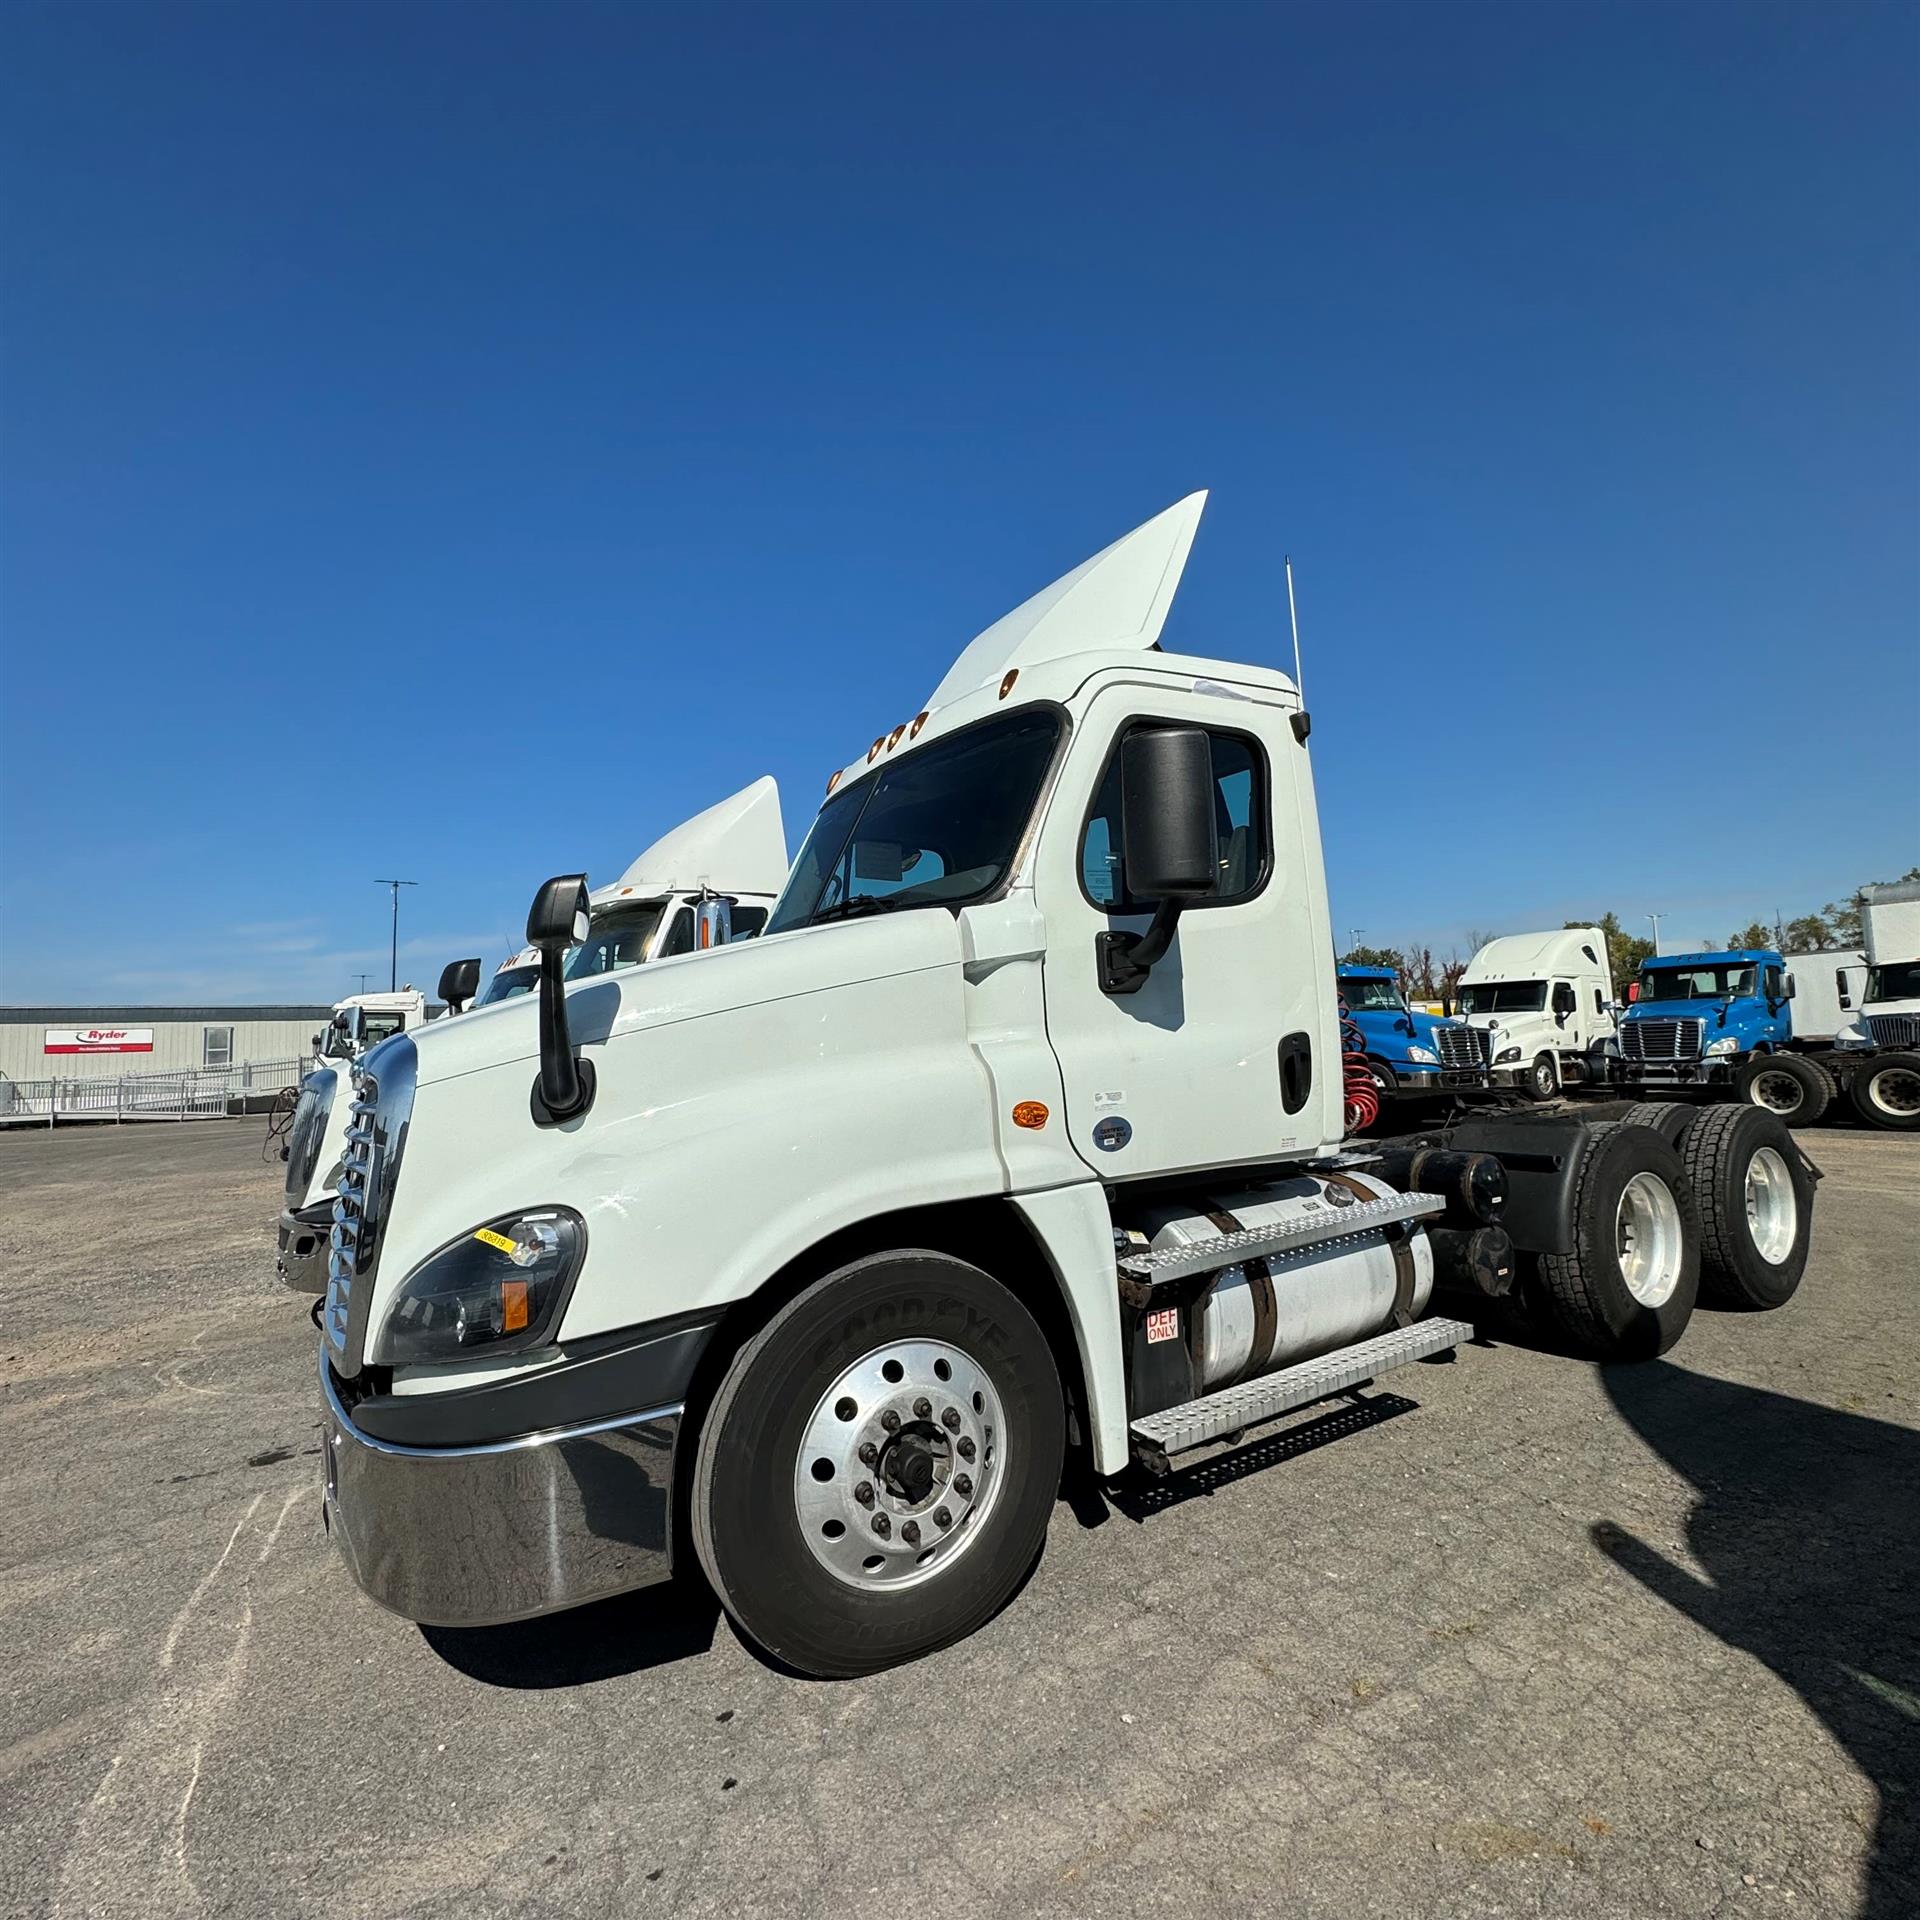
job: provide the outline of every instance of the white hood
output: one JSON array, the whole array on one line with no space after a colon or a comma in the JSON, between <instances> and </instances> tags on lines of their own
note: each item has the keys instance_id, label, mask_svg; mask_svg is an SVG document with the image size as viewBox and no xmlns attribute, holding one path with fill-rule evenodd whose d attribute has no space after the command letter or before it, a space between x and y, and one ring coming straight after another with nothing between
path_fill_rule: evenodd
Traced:
<instances>
[{"instance_id":1,"label":"white hood","mask_svg":"<svg viewBox=\"0 0 1920 1920\"><path fill-rule=\"evenodd\" d=\"M978 635L963 650L925 704L929 712L1002 678L1008 670L1097 648L1151 648L1158 640L1187 561L1207 495L1201 490L1186 497L1041 590Z\"/></svg>"},{"instance_id":2,"label":"white hood","mask_svg":"<svg viewBox=\"0 0 1920 1920\"><path fill-rule=\"evenodd\" d=\"M706 889L731 894L777 894L785 881L789 863L776 780L765 775L747 787L675 827L640 854L613 886L597 889L592 896L594 903L628 896L649 897Z\"/></svg>"}]
</instances>

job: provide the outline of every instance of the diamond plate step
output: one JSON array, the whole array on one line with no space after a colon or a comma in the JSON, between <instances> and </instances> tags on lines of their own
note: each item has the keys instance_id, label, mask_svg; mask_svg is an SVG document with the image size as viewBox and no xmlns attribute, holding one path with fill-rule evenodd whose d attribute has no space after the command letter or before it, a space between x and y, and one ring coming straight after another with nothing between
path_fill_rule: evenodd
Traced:
<instances>
[{"instance_id":1,"label":"diamond plate step","mask_svg":"<svg viewBox=\"0 0 1920 1920\"><path fill-rule=\"evenodd\" d=\"M1470 1323L1435 1317L1135 1420L1131 1424L1134 1455L1149 1467L1163 1472L1169 1459L1321 1399L1346 1392L1396 1368L1472 1340L1476 1335Z\"/></svg>"},{"instance_id":2,"label":"diamond plate step","mask_svg":"<svg viewBox=\"0 0 1920 1920\"><path fill-rule=\"evenodd\" d=\"M1397 1194L1382 1199L1340 1207L1266 1227L1242 1229L1185 1245L1127 1253L1118 1260L1120 1272L1126 1277L1154 1285L1238 1264L1245 1260L1354 1237L1398 1223L1427 1218L1443 1212L1447 1201L1439 1195Z\"/></svg>"}]
</instances>

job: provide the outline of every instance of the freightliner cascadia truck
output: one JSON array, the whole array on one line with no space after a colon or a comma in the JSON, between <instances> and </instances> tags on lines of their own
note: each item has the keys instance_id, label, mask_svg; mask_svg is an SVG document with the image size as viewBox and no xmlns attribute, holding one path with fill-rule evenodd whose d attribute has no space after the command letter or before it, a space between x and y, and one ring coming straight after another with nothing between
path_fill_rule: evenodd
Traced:
<instances>
[{"instance_id":1,"label":"freightliner cascadia truck","mask_svg":"<svg viewBox=\"0 0 1920 1920\"><path fill-rule=\"evenodd\" d=\"M800 1671L851 1676L911 1658L969 1633L1010 1598L1040 1551L1070 1446L1101 1476L1176 1470L1226 1439L1467 1340L1472 1326L1433 1307L1512 1284L1592 1356L1644 1359L1680 1338L1702 1287L1757 1307L1780 1304L1801 1279L1814 1177L1777 1117L1728 1105L1667 1128L1524 1110L1381 1144L1347 1141L1334 953L1304 713L1292 681L1271 667L1159 650L1204 497L1192 495L1044 590L966 645L919 711L883 730L836 773L761 937L623 972L566 980L562 957L589 932L585 876L548 881L527 920L543 962L539 992L396 1038L358 1062L317 1341L327 1526L360 1586L403 1617L453 1626L536 1616L697 1567L745 1634Z\"/></svg>"},{"instance_id":2,"label":"freightliner cascadia truck","mask_svg":"<svg viewBox=\"0 0 1920 1920\"><path fill-rule=\"evenodd\" d=\"M1497 937L1481 948L1470 961L1457 988L1459 1010L1478 1039L1493 1085L1513 1087L1531 1099L1548 1100L1563 1088L1605 1082L1616 1032L1605 936L1598 928L1572 928Z\"/></svg>"},{"instance_id":3,"label":"freightliner cascadia truck","mask_svg":"<svg viewBox=\"0 0 1920 1920\"><path fill-rule=\"evenodd\" d=\"M592 895L586 933L564 962L568 978L584 978L746 937L762 927L787 872L787 852L777 784L765 776L670 830L638 856L617 882ZM351 1105L348 1055L306 1078L288 1133L285 1190L278 1226L277 1276L294 1291L320 1293L326 1285L328 1242ZM515 954L497 971L487 990L473 999L470 1014L522 994L522 954ZM442 999L473 995L479 962L456 962L442 976ZM473 984L455 975L474 968Z\"/></svg>"},{"instance_id":4,"label":"freightliner cascadia truck","mask_svg":"<svg viewBox=\"0 0 1920 1920\"><path fill-rule=\"evenodd\" d=\"M1381 1094L1430 1094L1485 1087L1489 1079L1477 1035L1462 1021L1441 1019L1409 1006L1397 974L1391 968L1343 963L1337 969L1338 988L1350 1023L1364 1043L1366 1063Z\"/></svg>"}]
</instances>

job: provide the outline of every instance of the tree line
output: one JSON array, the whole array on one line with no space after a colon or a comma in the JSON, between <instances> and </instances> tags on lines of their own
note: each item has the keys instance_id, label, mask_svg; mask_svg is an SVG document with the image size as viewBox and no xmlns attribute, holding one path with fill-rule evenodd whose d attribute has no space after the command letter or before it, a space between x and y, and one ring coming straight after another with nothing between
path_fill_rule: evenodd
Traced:
<instances>
[{"instance_id":1,"label":"tree line","mask_svg":"<svg viewBox=\"0 0 1920 1920\"><path fill-rule=\"evenodd\" d=\"M1438 1000L1451 1010L1460 980L1475 953L1497 935L1493 930L1468 929L1464 942L1437 953L1430 945L1384 946L1356 945L1340 957L1342 964L1388 967L1397 974L1408 997L1415 1000ZM1697 950L1772 948L1788 953L1859 947L1862 940L1862 889L1845 899L1790 919L1778 915L1772 926L1755 921L1722 943L1703 938ZM1615 912L1592 919L1565 921L1566 928L1597 926L1606 938L1610 974L1616 991L1623 994L1644 963L1656 956L1653 941L1627 933ZM1903 873L1901 881L1920 881L1920 866Z\"/></svg>"}]
</instances>

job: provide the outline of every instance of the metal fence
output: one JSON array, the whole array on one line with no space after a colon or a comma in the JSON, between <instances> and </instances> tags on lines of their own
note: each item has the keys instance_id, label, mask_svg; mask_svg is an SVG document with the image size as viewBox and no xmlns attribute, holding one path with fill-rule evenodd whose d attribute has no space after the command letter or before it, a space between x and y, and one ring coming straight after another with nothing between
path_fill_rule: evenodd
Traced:
<instances>
[{"instance_id":1,"label":"metal fence","mask_svg":"<svg viewBox=\"0 0 1920 1920\"><path fill-rule=\"evenodd\" d=\"M128 1075L55 1078L14 1082L0 1075L0 1124L36 1123L50 1126L61 1120L168 1121L223 1117L298 1082L311 1064L306 1058L244 1063L228 1068Z\"/></svg>"}]
</instances>

